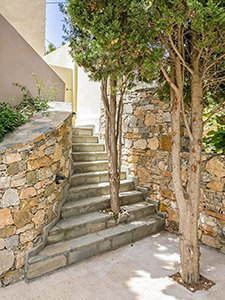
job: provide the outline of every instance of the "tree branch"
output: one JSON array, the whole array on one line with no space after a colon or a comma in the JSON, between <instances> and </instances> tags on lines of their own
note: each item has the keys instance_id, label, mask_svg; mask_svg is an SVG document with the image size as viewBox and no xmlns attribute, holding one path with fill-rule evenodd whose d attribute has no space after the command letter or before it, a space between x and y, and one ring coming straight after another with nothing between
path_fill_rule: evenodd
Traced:
<instances>
[{"instance_id":1,"label":"tree branch","mask_svg":"<svg viewBox=\"0 0 225 300\"><path fill-rule=\"evenodd\" d=\"M174 83L173 84L169 77L164 67L161 65L161 70L165 78L170 86L174 91L178 96L178 89Z\"/></svg>"},{"instance_id":2,"label":"tree branch","mask_svg":"<svg viewBox=\"0 0 225 300\"><path fill-rule=\"evenodd\" d=\"M163 35L160 31L159 36L162 42L171 56L173 60L174 58L175 60L175 56L172 50L165 37L164 35L163 37Z\"/></svg>"},{"instance_id":3,"label":"tree branch","mask_svg":"<svg viewBox=\"0 0 225 300\"><path fill-rule=\"evenodd\" d=\"M208 70L214 66L216 64L217 64L218 61L225 57L225 53L223 54L219 57L212 63L207 67L206 68L203 73L202 78L203 79Z\"/></svg>"},{"instance_id":4,"label":"tree branch","mask_svg":"<svg viewBox=\"0 0 225 300\"><path fill-rule=\"evenodd\" d=\"M193 140L193 136L189 125L188 123L187 116L185 112L184 101L183 102L183 98L182 96L181 105L182 111L184 120L185 126L188 132L188 135L191 141Z\"/></svg>"},{"instance_id":5,"label":"tree branch","mask_svg":"<svg viewBox=\"0 0 225 300\"><path fill-rule=\"evenodd\" d=\"M221 78L217 80L214 80L213 82L213 80L203 86L203 90L205 90L208 86L213 85L215 86L217 84L221 84L219 83L225 82L225 78Z\"/></svg>"},{"instance_id":6,"label":"tree branch","mask_svg":"<svg viewBox=\"0 0 225 300\"><path fill-rule=\"evenodd\" d=\"M208 121L218 112L221 110L225 109L224 108L223 106L225 105L225 101L215 107L210 113L209 117L203 122L203 126L205 126Z\"/></svg>"},{"instance_id":7,"label":"tree branch","mask_svg":"<svg viewBox=\"0 0 225 300\"><path fill-rule=\"evenodd\" d=\"M171 37L171 35L168 35L170 42L171 45L173 49L177 55L178 57L181 61L185 68L193 75L193 71L186 63L180 52L178 50L173 41Z\"/></svg>"},{"instance_id":8,"label":"tree branch","mask_svg":"<svg viewBox=\"0 0 225 300\"><path fill-rule=\"evenodd\" d=\"M106 112L107 116L110 117L109 109L109 105L107 93L107 79L103 79L102 81L101 79L101 86L102 98L103 102Z\"/></svg>"}]
</instances>

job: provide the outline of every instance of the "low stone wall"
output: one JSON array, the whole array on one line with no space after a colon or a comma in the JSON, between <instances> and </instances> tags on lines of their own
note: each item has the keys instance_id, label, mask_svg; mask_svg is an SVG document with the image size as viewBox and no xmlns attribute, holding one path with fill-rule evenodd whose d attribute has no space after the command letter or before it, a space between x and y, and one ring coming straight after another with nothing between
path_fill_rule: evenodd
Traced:
<instances>
[{"instance_id":1,"label":"low stone wall","mask_svg":"<svg viewBox=\"0 0 225 300\"><path fill-rule=\"evenodd\" d=\"M71 126L71 122L72 116L71 112L57 112L51 111L48 116L37 115L29 122L8 135L0 145L0 281L0 286L21 280L24 276L25 252L39 245L42 241L42 236L43 230L57 215L57 209L64 196L65 185L67 185L71 167L71 155L72 151L71 138L72 133ZM56 183L57 175L63 176L66 178Z\"/></svg>"},{"instance_id":2,"label":"low stone wall","mask_svg":"<svg viewBox=\"0 0 225 300\"><path fill-rule=\"evenodd\" d=\"M163 102L159 100L155 88L149 87L138 87L128 94L125 100L124 106L123 129L123 165L128 167L131 176L138 178L139 186L148 189L148 197L153 201L157 203L159 211L165 213L166 220L165 221L166 227L169 231L178 232L178 214L177 205L172 182L171 153L171 122L168 101ZM225 192L224 188L225 178L225 156L221 156L203 155L202 170L202 178L201 182L202 192L200 208L199 236L204 244L211 246L225 252ZM181 156L182 176L184 186L187 182L187 175L186 171L188 158L188 141L186 129L182 126L182 147L183 151ZM102 114L101 123L101 134L104 139L104 118Z\"/></svg>"}]
</instances>

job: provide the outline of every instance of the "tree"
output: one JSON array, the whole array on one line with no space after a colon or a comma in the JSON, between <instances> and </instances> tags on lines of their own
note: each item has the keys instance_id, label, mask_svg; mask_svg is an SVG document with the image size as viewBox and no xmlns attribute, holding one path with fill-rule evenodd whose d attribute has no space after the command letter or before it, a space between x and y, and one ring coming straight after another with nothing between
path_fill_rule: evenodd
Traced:
<instances>
[{"instance_id":1,"label":"tree","mask_svg":"<svg viewBox=\"0 0 225 300\"><path fill-rule=\"evenodd\" d=\"M71 17L72 30L71 39L72 53L79 65L84 65L87 71L91 71L93 79L102 80L102 92L107 116L106 139L109 156L115 149L111 149L112 142L110 134L119 133L119 127L115 128L110 124L115 124L115 91L126 76L130 81L128 74L149 80L160 75L159 69L170 87L171 112L172 120L172 150L173 180L179 213L179 231L181 262L181 272L182 280L189 285L199 281L199 247L197 230L199 213L202 137L204 123L210 120L213 115L224 107L224 98L222 97L215 98L223 89L223 83L225 79L225 46L225 14L223 4L215 0L167 0L141 1L137 0L125 1L109 1L99 0L79 1L71 0L68 11ZM180 126L182 114L188 132L190 141L189 146L188 181L187 188L182 185L180 160L181 150L181 133ZM209 104L209 94L213 95L217 104L203 123L203 107ZM107 79L110 75L111 98L109 102L107 96ZM110 176L118 177L118 172L113 172L110 165ZM116 119L121 123L121 116ZM111 184L115 184L112 179Z\"/></svg>"},{"instance_id":2,"label":"tree","mask_svg":"<svg viewBox=\"0 0 225 300\"><path fill-rule=\"evenodd\" d=\"M149 3L150 23L150 29L155 38L155 46L164 49L164 55L162 61L161 70L170 87L172 124L172 150L173 180L179 213L179 232L181 263L181 273L182 279L186 284L191 284L199 281L199 260L198 225L200 194L201 156L202 151L203 119L203 107L208 104L209 93L218 95L218 91L222 89L222 84L225 80L225 46L225 19L224 4L215 0L172 0L168 1L162 0L155 0ZM186 189L182 184L180 161L180 129L181 113L182 113L189 136L190 141L189 146L188 181ZM216 107L210 112L205 122L209 121L214 114L223 108L225 103L223 98L218 97ZM185 108L185 103L190 104L190 112L191 116L190 121Z\"/></svg>"},{"instance_id":3,"label":"tree","mask_svg":"<svg viewBox=\"0 0 225 300\"><path fill-rule=\"evenodd\" d=\"M102 98L105 110L105 140L109 163L108 172L109 170L110 191L111 207L114 214L118 215L120 208L119 195L121 160L121 150L123 99L124 93L129 89L140 72L140 68L148 54L146 51L148 47L146 43L148 39L149 32L145 30L145 24L147 16L143 18L147 12L142 1L122 0L104 0L100 1L84 0L69 0L67 6L63 8L67 16L67 31L70 43L71 51L71 55L79 66L83 67L91 79L97 81L101 81L101 90ZM131 31L134 21L138 25Z\"/></svg>"}]
</instances>

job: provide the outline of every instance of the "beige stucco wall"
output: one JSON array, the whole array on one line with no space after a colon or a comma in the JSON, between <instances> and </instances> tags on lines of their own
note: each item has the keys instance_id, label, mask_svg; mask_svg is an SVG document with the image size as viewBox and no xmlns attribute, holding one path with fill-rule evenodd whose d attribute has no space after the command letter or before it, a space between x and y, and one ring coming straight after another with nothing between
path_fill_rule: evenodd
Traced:
<instances>
[{"instance_id":1,"label":"beige stucco wall","mask_svg":"<svg viewBox=\"0 0 225 300\"><path fill-rule=\"evenodd\" d=\"M33 93L35 93L35 82L32 73L35 73L38 77L44 81L46 93L47 91L48 93L53 86L59 90L63 90L57 98L58 101L64 101L65 85L62 79L57 76L57 75L48 65L36 52L11 25L0 13L0 65L1 69L0 76L0 102L4 101L8 102L10 97L15 97L15 104L20 102L22 99L22 94L20 90L12 84L15 83L19 83L27 87Z\"/></svg>"},{"instance_id":2,"label":"beige stucco wall","mask_svg":"<svg viewBox=\"0 0 225 300\"><path fill-rule=\"evenodd\" d=\"M46 4L46 0L0 0L0 12L13 26L23 37L41 56L44 55L45 49L45 26Z\"/></svg>"}]
</instances>

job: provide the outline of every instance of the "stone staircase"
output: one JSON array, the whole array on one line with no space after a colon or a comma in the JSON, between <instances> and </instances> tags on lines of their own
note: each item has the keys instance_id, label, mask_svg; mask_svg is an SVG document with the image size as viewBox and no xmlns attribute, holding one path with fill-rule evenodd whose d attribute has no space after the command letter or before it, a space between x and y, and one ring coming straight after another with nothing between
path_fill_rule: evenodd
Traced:
<instances>
[{"instance_id":1,"label":"stone staircase","mask_svg":"<svg viewBox=\"0 0 225 300\"><path fill-rule=\"evenodd\" d=\"M47 245L37 255L32 257L28 260L26 276L28 280L51 272L55 270L81 261L85 259L103 252L114 249L126 244L134 242L156 232L160 231L163 227L164 220L156 215L154 205L145 201L142 192L135 190L134 181L126 179L126 172L121 172L120 200L122 205L128 213L116 221L111 215L101 212L110 207L109 187L107 169L107 158L104 145L98 143L98 137L94 136L92 128L73 128L73 158L74 162L69 194L68 198L62 208L60 221L48 232Z\"/></svg>"}]
</instances>

